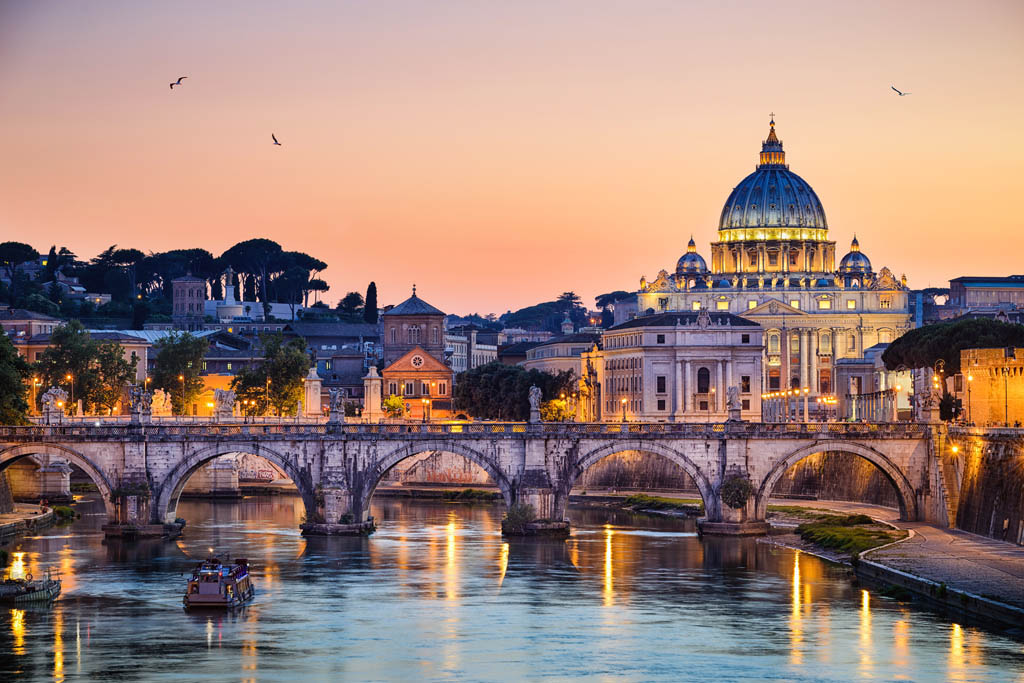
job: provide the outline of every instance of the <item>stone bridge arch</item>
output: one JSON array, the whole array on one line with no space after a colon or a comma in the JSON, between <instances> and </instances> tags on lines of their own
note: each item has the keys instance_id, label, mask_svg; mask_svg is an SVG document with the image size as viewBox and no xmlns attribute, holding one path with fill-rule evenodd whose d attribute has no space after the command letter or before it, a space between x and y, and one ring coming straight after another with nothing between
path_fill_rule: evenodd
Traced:
<instances>
[{"instance_id":1,"label":"stone bridge arch","mask_svg":"<svg viewBox=\"0 0 1024 683\"><path fill-rule=\"evenodd\" d=\"M484 469L500 489L506 506L511 506L516 500L516 488L500 464L487 455L465 444L456 441L432 440L430 441L415 441L390 452L356 478L356 484L353 488L353 512L357 519L365 520L368 514L370 500L375 490L386 473L393 467L402 461L425 452L438 451L453 453L463 457Z\"/></svg>"},{"instance_id":2,"label":"stone bridge arch","mask_svg":"<svg viewBox=\"0 0 1024 683\"><path fill-rule=\"evenodd\" d=\"M914 488L901 468L882 452L858 442L830 440L816 442L793 451L777 462L763 480L757 490L756 509L756 519L762 520L766 518L768 501L775 484L790 467L805 458L819 453L832 452L842 452L858 456L867 460L876 466L896 489L900 512L900 519L911 521L919 519L917 500Z\"/></svg>"},{"instance_id":3,"label":"stone bridge arch","mask_svg":"<svg viewBox=\"0 0 1024 683\"><path fill-rule=\"evenodd\" d=\"M90 478L97 487L102 498L108 519L111 523L116 520L116 513L115 506L111 499L111 493L115 486L110 476L98 465L85 455L74 450L61 445L51 444L22 444L7 447L0 452L0 473L12 463L32 456L43 455L66 459L87 473Z\"/></svg>"},{"instance_id":4,"label":"stone bridge arch","mask_svg":"<svg viewBox=\"0 0 1024 683\"><path fill-rule=\"evenodd\" d=\"M654 440L637 440L617 441L596 447L582 455L576 460L558 493L557 509L564 510L568 502L568 497L577 480L591 466L603 459L619 453L634 451L644 452L664 457L683 469L694 481L705 507L705 513L709 519L718 519L720 512L717 496L705 472L691 459L682 452Z\"/></svg>"},{"instance_id":5,"label":"stone bridge arch","mask_svg":"<svg viewBox=\"0 0 1024 683\"><path fill-rule=\"evenodd\" d=\"M286 473L296 486L305 506L307 516L312 515L317 509L316 497L311 473L307 469L299 467L296 461L258 443L218 444L198 449L189 453L170 470L161 482L154 482L155 493L154 497L155 503L152 514L156 523L174 522L177 505L182 491L190 476L203 465L220 456L238 453L249 454L264 458L278 466Z\"/></svg>"}]
</instances>

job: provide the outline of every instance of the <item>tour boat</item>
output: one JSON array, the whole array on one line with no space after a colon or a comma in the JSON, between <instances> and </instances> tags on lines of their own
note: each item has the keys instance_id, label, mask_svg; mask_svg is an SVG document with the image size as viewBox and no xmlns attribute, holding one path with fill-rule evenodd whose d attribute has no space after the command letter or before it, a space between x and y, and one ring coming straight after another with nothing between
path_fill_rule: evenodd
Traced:
<instances>
[{"instance_id":1,"label":"tour boat","mask_svg":"<svg viewBox=\"0 0 1024 683\"><path fill-rule=\"evenodd\" d=\"M195 568L189 581L183 600L184 609L198 609L207 608L228 609L242 605L253 598L254 590L249 571L247 559L236 558L233 564L222 564L218 558L214 557L206 560Z\"/></svg>"},{"instance_id":2,"label":"tour boat","mask_svg":"<svg viewBox=\"0 0 1024 683\"><path fill-rule=\"evenodd\" d=\"M32 574L28 574L23 578L16 579L10 578L0 583L0 602L17 604L36 603L50 603L59 596L61 591L61 579L48 568L45 578L34 582Z\"/></svg>"}]
</instances>

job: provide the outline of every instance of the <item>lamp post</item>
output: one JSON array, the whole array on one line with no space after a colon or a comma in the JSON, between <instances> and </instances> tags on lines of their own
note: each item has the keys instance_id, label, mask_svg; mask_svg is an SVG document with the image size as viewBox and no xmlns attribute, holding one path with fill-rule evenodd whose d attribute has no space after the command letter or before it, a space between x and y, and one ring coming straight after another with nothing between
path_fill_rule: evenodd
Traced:
<instances>
[{"instance_id":1,"label":"lamp post","mask_svg":"<svg viewBox=\"0 0 1024 683\"><path fill-rule=\"evenodd\" d=\"M1008 415L1008 378L1010 374L1010 368L1004 365L1001 369L1001 373L1004 379L1004 426L1009 428Z\"/></svg>"},{"instance_id":2,"label":"lamp post","mask_svg":"<svg viewBox=\"0 0 1024 683\"><path fill-rule=\"evenodd\" d=\"M180 414L181 416L185 416L185 378L183 374L180 374L178 378L181 383L181 402L182 402Z\"/></svg>"},{"instance_id":3,"label":"lamp post","mask_svg":"<svg viewBox=\"0 0 1024 683\"><path fill-rule=\"evenodd\" d=\"M973 424L972 414L971 395L971 386L973 382L973 374L969 373L967 377L967 384L968 406L968 423Z\"/></svg>"},{"instance_id":4,"label":"lamp post","mask_svg":"<svg viewBox=\"0 0 1024 683\"><path fill-rule=\"evenodd\" d=\"M803 395L803 420L806 424L809 420L809 388L805 387L802 391Z\"/></svg>"},{"instance_id":5,"label":"lamp post","mask_svg":"<svg viewBox=\"0 0 1024 683\"><path fill-rule=\"evenodd\" d=\"M271 377L270 379L269 374L266 380L265 391L265 399L267 406L267 411L269 414L270 406L269 392L269 388L271 381Z\"/></svg>"},{"instance_id":6,"label":"lamp post","mask_svg":"<svg viewBox=\"0 0 1024 683\"><path fill-rule=\"evenodd\" d=\"M626 421L626 408L627 400L624 396L620 401L622 409L622 422L625 423Z\"/></svg>"},{"instance_id":7,"label":"lamp post","mask_svg":"<svg viewBox=\"0 0 1024 683\"><path fill-rule=\"evenodd\" d=\"M708 421L710 422L712 407L715 402L715 396L716 390L713 386L710 390L710 395L708 403ZM717 406L715 406L715 410L717 411Z\"/></svg>"},{"instance_id":8,"label":"lamp post","mask_svg":"<svg viewBox=\"0 0 1024 683\"><path fill-rule=\"evenodd\" d=\"M425 423L427 422L427 415L429 407L429 399L425 398L421 399L422 407L422 422Z\"/></svg>"},{"instance_id":9,"label":"lamp post","mask_svg":"<svg viewBox=\"0 0 1024 683\"><path fill-rule=\"evenodd\" d=\"M70 384L70 405L75 407L74 394L74 376L70 373L68 373L65 378Z\"/></svg>"},{"instance_id":10,"label":"lamp post","mask_svg":"<svg viewBox=\"0 0 1024 683\"><path fill-rule=\"evenodd\" d=\"M38 388L41 384L41 380L35 375L32 382L32 410L34 414L36 411L36 396Z\"/></svg>"}]
</instances>

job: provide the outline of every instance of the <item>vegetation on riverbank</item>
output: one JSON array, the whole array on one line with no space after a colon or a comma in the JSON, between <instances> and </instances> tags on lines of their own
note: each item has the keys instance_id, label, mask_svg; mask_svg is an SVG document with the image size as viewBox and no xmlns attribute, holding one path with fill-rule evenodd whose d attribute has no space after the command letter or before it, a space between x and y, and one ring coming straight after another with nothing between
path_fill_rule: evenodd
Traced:
<instances>
[{"instance_id":1,"label":"vegetation on riverbank","mask_svg":"<svg viewBox=\"0 0 1024 683\"><path fill-rule=\"evenodd\" d=\"M855 556L867 550L904 538L907 531L892 529L877 522L864 514L852 515L818 514L814 520L803 523L796 527L795 532L803 540L828 549L840 550Z\"/></svg>"},{"instance_id":2,"label":"vegetation on riverbank","mask_svg":"<svg viewBox=\"0 0 1024 683\"><path fill-rule=\"evenodd\" d=\"M682 499L652 496L644 494L635 494L623 499L622 507L634 510L661 511L673 511L688 512L696 510L703 510L703 502L699 499Z\"/></svg>"},{"instance_id":3,"label":"vegetation on riverbank","mask_svg":"<svg viewBox=\"0 0 1024 683\"><path fill-rule=\"evenodd\" d=\"M478 489L468 488L460 490L445 490L442 495L443 500L454 502L486 502L502 499L502 494L497 491L487 491Z\"/></svg>"},{"instance_id":4,"label":"vegetation on riverbank","mask_svg":"<svg viewBox=\"0 0 1024 683\"><path fill-rule=\"evenodd\" d=\"M98 492L98 487L93 482L72 482L70 485L70 492L76 493Z\"/></svg>"}]
</instances>

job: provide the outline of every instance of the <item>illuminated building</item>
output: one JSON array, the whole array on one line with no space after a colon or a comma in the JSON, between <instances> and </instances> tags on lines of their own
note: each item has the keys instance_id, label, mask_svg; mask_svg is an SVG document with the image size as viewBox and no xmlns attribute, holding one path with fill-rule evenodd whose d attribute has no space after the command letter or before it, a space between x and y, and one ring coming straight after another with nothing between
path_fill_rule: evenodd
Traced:
<instances>
[{"instance_id":1,"label":"illuminated building","mask_svg":"<svg viewBox=\"0 0 1024 683\"><path fill-rule=\"evenodd\" d=\"M843 358L860 358L865 350L876 344L891 342L912 326L906 282L896 279L887 267L876 272L854 236L849 252L836 264L835 242L828 240L828 227L822 203L810 185L789 168L772 119L768 138L763 141L759 165L732 190L721 212L717 241L711 244L710 268L700 255L692 238L674 273L662 270L652 282L642 277L637 297L638 316L670 312L695 312L730 313L758 323L764 330L763 386L765 391L809 387L811 395L845 393L847 388L834 386L834 361Z\"/></svg>"}]
</instances>

